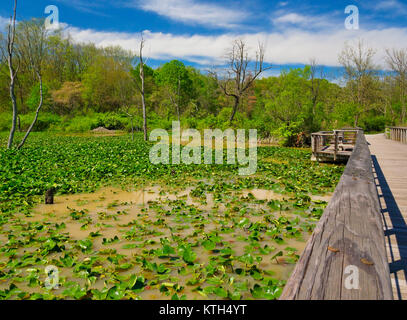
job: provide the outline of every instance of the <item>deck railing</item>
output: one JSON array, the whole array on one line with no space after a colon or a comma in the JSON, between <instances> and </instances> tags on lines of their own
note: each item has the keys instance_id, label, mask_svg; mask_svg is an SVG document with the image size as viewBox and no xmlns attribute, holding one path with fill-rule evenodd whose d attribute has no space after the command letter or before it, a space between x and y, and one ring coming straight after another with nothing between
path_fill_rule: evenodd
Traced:
<instances>
[{"instance_id":1,"label":"deck railing","mask_svg":"<svg viewBox=\"0 0 407 320\"><path fill-rule=\"evenodd\" d=\"M401 142L405 144L407 144L407 127L387 127L386 130L386 137L392 140Z\"/></svg>"},{"instance_id":2,"label":"deck railing","mask_svg":"<svg viewBox=\"0 0 407 320\"><path fill-rule=\"evenodd\" d=\"M356 145L333 196L324 212L285 287L280 300L371 300L392 299L393 297L386 251L380 203L373 174L371 154L366 140L362 131L358 131Z\"/></svg>"},{"instance_id":3,"label":"deck railing","mask_svg":"<svg viewBox=\"0 0 407 320\"><path fill-rule=\"evenodd\" d=\"M351 148L355 145L357 134L360 129L340 129L342 130L324 131L319 132L311 134L311 141L313 157L317 160L319 154L325 151L330 147L333 146L333 150L329 150L333 153L333 160L336 161L338 156L338 153L342 150Z\"/></svg>"}]
</instances>

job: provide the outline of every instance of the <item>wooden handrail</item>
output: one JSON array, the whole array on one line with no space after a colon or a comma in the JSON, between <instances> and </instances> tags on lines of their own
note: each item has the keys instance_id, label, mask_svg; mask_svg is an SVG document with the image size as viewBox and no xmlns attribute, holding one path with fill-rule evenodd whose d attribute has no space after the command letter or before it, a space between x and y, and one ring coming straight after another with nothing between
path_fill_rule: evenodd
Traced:
<instances>
[{"instance_id":1,"label":"wooden handrail","mask_svg":"<svg viewBox=\"0 0 407 320\"><path fill-rule=\"evenodd\" d=\"M282 293L281 300L308 300L312 299L323 300L370 300L389 299L393 298L388 261L387 257L380 205L372 170L372 163L370 151L363 132L359 130L355 147L333 196L307 244L297 264ZM357 289L347 286L346 279L353 275L353 285L357 285Z\"/></svg>"},{"instance_id":2,"label":"wooden handrail","mask_svg":"<svg viewBox=\"0 0 407 320\"><path fill-rule=\"evenodd\" d=\"M407 144L407 127L386 127L386 137L389 139L403 143Z\"/></svg>"}]
</instances>

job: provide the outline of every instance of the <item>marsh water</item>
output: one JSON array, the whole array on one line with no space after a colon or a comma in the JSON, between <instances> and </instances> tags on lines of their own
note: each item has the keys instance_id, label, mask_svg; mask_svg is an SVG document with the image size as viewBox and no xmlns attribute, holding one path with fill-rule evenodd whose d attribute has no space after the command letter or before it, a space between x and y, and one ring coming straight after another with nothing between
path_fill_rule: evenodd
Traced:
<instances>
[{"instance_id":1,"label":"marsh water","mask_svg":"<svg viewBox=\"0 0 407 320\"><path fill-rule=\"evenodd\" d=\"M134 267L129 270L120 271L121 276L132 274L143 275L147 280L155 279L157 275L134 262L137 257L145 256L147 252L161 248L160 240L164 238L193 239L198 231L204 234L220 233L222 241L221 248L226 244L233 250L233 256L242 256L253 250L264 248L266 252L258 263L258 267L277 280L287 280L296 264L282 256L273 257L276 253L290 250L298 257L304 249L310 233L303 231L301 237L286 238L280 243L272 242L266 238L260 238L255 247L251 249L247 239L251 231L246 228L232 228L231 219L246 219L251 223L266 223L272 219L284 218L291 219L298 218L291 210L272 212L266 206L267 202L274 200L285 201L289 196L276 193L270 190L257 189L228 192L220 197L210 192L199 198L191 196L192 187L182 191L166 190L158 186L152 186L140 190L130 189L125 190L117 187L105 187L94 193L56 196L54 205L41 204L34 208L30 217L26 218L26 223L64 224L63 233L67 234L72 241L84 240L94 234L92 251L94 253L109 249L121 256L121 263L133 261ZM180 263L176 267L172 267L166 279L167 283L179 283L184 288L180 291L188 299L208 299L195 289L200 284L188 285L188 281L193 277L196 268ZM193 265L206 265L219 254L219 250L207 250L200 245L193 249L197 255ZM163 295L159 286L153 286L138 294L141 299L168 299L172 297ZM227 271L234 281L243 281L249 288L257 282L246 274L235 275L232 270ZM106 279L102 276L92 284L92 288L103 289L106 285ZM59 275L67 281L72 280L72 270L62 268ZM164 261L159 257L153 257L149 262L171 266L171 262ZM89 259L89 254L78 253L78 261ZM137 229L142 230L138 237L137 233L131 238L125 236ZM329 201L329 196L317 198L316 201ZM250 298L250 291L242 294L242 298ZM186 272L179 274L180 266L186 268ZM54 253L54 257L59 258L63 253ZM139 246L134 246L135 242L144 244ZM234 268L243 266L236 264ZM168 214L174 211L178 214ZM81 279L82 284L87 281ZM197 215L203 216L197 219ZM201 223L198 228L197 222Z\"/></svg>"}]
</instances>

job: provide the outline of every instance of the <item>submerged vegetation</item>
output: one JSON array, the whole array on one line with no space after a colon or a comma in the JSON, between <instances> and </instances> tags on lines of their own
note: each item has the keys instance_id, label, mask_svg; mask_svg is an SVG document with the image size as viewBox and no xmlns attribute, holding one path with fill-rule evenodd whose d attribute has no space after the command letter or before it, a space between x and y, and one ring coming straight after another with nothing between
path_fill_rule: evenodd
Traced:
<instances>
[{"instance_id":1,"label":"submerged vegetation","mask_svg":"<svg viewBox=\"0 0 407 320\"><path fill-rule=\"evenodd\" d=\"M311 163L309 150L277 147L259 147L257 174L250 176L238 176L238 165L151 165L148 157L150 144L137 135L134 142L128 136L94 137L51 136L43 133L34 133L29 144L22 151L0 149L0 299L274 299L278 298L287 279L326 204L320 196L333 191L343 170L341 166ZM45 289L50 280L44 270L51 265L59 269L59 288ZM51 186L57 190L56 205L43 205L43 195Z\"/></svg>"}]
</instances>

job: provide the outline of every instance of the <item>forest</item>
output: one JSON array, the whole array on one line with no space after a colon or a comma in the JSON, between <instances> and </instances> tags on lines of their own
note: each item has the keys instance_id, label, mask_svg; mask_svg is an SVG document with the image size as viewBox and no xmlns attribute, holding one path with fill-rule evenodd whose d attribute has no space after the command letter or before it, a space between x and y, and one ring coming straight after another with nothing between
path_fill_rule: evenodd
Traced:
<instances>
[{"instance_id":1,"label":"forest","mask_svg":"<svg viewBox=\"0 0 407 320\"><path fill-rule=\"evenodd\" d=\"M154 69L148 66L143 58L144 41L132 52L116 47L97 47L91 43L77 43L61 31L48 31L40 18L18 23L15 31L14 66L18 71L15 76L14 91L18 114L16 119L18 131L26 132L33 120L41 100L41 109L32 131L85 132L100 127L114 130L143 131L143 108L146 114L146 127L150 130L156 128L169 129L173 120L180 119L183 128L257 128L261 139L274 139L285 145L301 145L308 142L310 133L325 129L348 127L360 127L369 132L383 131L386 125L401 125L406 123L406 95L407 55L406 50L387 49L384 66L375 65L377 54L362 39L352 44L346 43L342 52L337 55L343 71L335 75L336 79L327 79L326 69L311 58L309 65L300 68L283 70L279 76L265 76L267 70L274 66L264 62L264 47L254 51L238 38L230 47L230 52L225 54L225 65L211 70L200 70L177 60L167 62ZM9 131L12 124L12 102L10 98L10 76L7 58L7 33L3 33L1 41L2 55L0 79L0 131ZM141 64L143 68L143 88L141 92Z\"/></svg>"}]
</instances>

